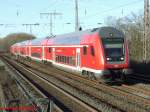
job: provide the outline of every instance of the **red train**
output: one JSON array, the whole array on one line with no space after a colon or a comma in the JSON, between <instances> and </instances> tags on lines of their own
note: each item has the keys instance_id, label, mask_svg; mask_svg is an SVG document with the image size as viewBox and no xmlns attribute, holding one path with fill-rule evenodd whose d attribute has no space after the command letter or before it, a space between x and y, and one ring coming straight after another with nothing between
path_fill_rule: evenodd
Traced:
<instances>
[{"instance_id":1,"label":"red train","mask_svg":"<svg viewBox=\"0 0 150 112\"><path fill-rule=\"evenodd\" d=\"M93 79L99 80L100 79L104 79L108 81L114 81L117 79L125 79L127 73L128 75L129 73L129 56L128 45L124 35L122 32L112 27L102 27L100 28L96 28L89 30L72 33L61 35L55 36L54 38L44 39L38 39L30 40L19 43L17 43L11 46L10 51L17 56L21 56L28 57L35 60L47 62L50 62L55 66L68 71L72 72L76 72Z\"/></svg>"}]
</instances>

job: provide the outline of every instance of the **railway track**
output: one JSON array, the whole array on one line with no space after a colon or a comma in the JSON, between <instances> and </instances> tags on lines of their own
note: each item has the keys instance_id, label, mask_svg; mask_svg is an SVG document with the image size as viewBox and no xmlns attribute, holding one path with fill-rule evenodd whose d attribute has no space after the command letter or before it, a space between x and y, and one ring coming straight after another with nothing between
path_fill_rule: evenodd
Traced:
<instances>
[{"instance_id":1,"label":"railway track","mask_svg":"<svg viewBox=\"0 0 150 112\"><path fill-rule=\"evenodd\" d=\"M150 76L142 74L135 74L137 73L133 74L132 76L129 76L129 82L128 80L129 84L126 86L131 85L133 85L132 88L134 87L136 90L134 90L138 92L136 93L141 93L147 95L146 97L148 97L149 99L150 95L150 91L149 93L150 89Z\"/></svg>"},{"instance_id":2,"label":"railway track","mask_svg":"<svg viewBox=\"0 0 150 112\"><path fill-rule=\"evenodd\" d=\"M133 88L126 85L125 87L125 85L121 86L119 87L121 88L117 87L112 87L114 88L125 92L128 94L126 95L122 92L122 94L120 94L120 92L116 90L115 90L114 90L111 88L110 88L107 86L103 87L105 86L103 84L99 85L98 83L98 86L97 83L93 84L93 81L88 82L90 81L86 82L86 84L88 84L89 86L89 84L94 87L96 84L97 86L96 88L100 89L98 90L102 90L102 88L101 87L105 88L103 90L105 90L103 91L110 90L106 92L108 93L112 93L112 95L114 91L116 92L114 93L117 93L118 96L126 96L124 99L127 99L128 97L129 102L131 99L133 103L136 102L137 104L137 101L140 106L142 101L143 103L144 101L146 105L144 106L147 107L147 103L150 104L148 103L149 101L149 100L141 95L142 94L136 94L132 92L134 91L135 93L136 88ZM82 80L78 79L83 82L83 80L87 80L85 79L80 79ZM139 92L143 93L142 90ZM77 77L73 75L72 77ZM148 102L145 102L147 99ZM111 90L113 91L110 91Z\"/></svg>"},{"instance_id":3,"label":"railway track","mask_svg":"<svg viewBox=\"0 0 150 112\"><path fill-rule=\"evenodd\" d=\"M0 60L1 63L3 63L3 70L0 70L0 79L1 93L1 97L0 95L1 99L1 104L2 104L0 108L1 108L0 110L5 109L9 107L19 106L19 103L22 103L17 99L19 98L21 94L19 94L19 89L17 89L17 85L14 79L12 79L9 75L7 71L6 73L6 68L4 63ZM9 82L7 82L8 80L9 78ZM22 98L24 98L23 96Z\"/></svg>"},{"instance_id":4,"label":"railway track","mask_svg":"<svg viewBox=\"0 0 150 112\"><path fill-rule=\"evenodd\" d=\"M141 81L141 82L150 83L150 76L142 74L139 74L135 73L134 75L130 76L133 80L134 79Z\"/></svg>"},{"instance_id":5,"label":"railway track","mask_svg":"<svg viewBox=\"0 0 150 112\"><path fill-rule=\"evenodd\" d=\"M78 111L83 112L95 112L98 110L94 110L96 109L90 107L86 104L79 100L75 98L71 95L67 93L60 88L59 88L45 79L39 76L30 70L29 70L22 66L18 64L13 62L8 62L10 63L14 63L11 65L15 66L16 69L19 68L19 72L22 72L20 73L25 74L26 71L26 74L29 74L25 76L28 77L29 80L33 79L35 80L33 81L35 84L39 84L41 88L45 88L44 89L47 94L51 94L53 91L54 97L60 98L63 103L64 105L65 103L70 110L63 110L68 112L70 111L74 111L74 112ZM55 91L54 89L55 87Z\"/></svg>"},{"instance_id":6,"label":"railway track","mask_svg":"<svg viewBox=\"0 0 150 112\"><path fill-rule=\"evenodd\" d=\"M139 83L134 85L135 87L143 90L149 92L150 90L150 85L148 84Z\"/></svg>"},{"instance_id":7,"label":"railway track","mask_svg":"<svg viewBox=\"0 0 150 112\"><path fill-rule=\"evenodd\" d=\"M83 93L89 94L94 98L96 103L99 101L104 102L108 105L111 106L116 109L118 108L118 111L129 111L136 112L140 111L144 112L149 111L149 100L146 98L144 98L139 95L132 94L134 93L130 91L123 91L123 89L114 87L110 87L103 84L99 84L96 82L95 82L85 79L82 77L71 75L67 73L60 70L51 68L49 66L49 72L47 72L46 68L48 67L44 65L38 66L36 66L36 68L34 64L35 70L29 70L31 71L37 74L38 74L37 71L37 69L47 74L49 74L49 76L46 76L47 80L50 75L54 77L58 80L62 79L60 80L63 82L67 82L67 84L63 87L67 87L67 85L70 85L83 91L85 92ZM99 105L95 105L93 102L93 104L89 104L100 110L102 110L102 107L99 107ZM84 102L87 101L86 103L89 103L89 100L87 100L84 98L79 98L82 99ZM26 66L29 67L31 67L29 62L26 62ZM62 84L63 86L63 83L61 83L57 81L57 84L61 84L59 86ZM44 67L43 71L41 68L43 68ZM72 93L74 96L76 95ZM54 73L57 72L57 74ZM42 73L41 77L43 75ZM32 66L33 68L33 63ZM105 108L104 110L106 110ZM60 74L62 75L59 75Z\"/></svg>"},{"instance_id":8,"label":"railway track","mask_svg":"<svg viewBox=\"0 0 150 112\"><path fill-rule=\"evenodd\" d=\"M5 92L5 96L7 101L9 101L8 103L14 102L19 103L23 102L24 104L22 105L25 105L25 103L29 103L26 105L29 105L30 104L33 110L37 112L42 111L42 112L45 111L58 112L62 112L62 110L55 104L53 104L53 102L50 97L49 99L46 94L41 91L38 87L31 82L22 74L14 67L12 65L5 61L5 63L8 65L5 67L7 72L10 74L11 74L11 76L15 81L16 82L18 87L23 94L26 98L28 100L22 99L16 99L17 96L14 93L16 92L11 88L13 87L8 86L4 89L6 89ZM29 108L31 111L31 107L30 109L29 106L21 106L16 108L11 108L10 110L16 109L20 109L20 110L24 108L25 109L27 110ZM48 110L48 106L50 105L54 106ZM7 109L9 109L9 108L10 106L11 105L7 105L9 106ZM19 104L17 105L19 106Z\"/></svg>"}]
</instances>

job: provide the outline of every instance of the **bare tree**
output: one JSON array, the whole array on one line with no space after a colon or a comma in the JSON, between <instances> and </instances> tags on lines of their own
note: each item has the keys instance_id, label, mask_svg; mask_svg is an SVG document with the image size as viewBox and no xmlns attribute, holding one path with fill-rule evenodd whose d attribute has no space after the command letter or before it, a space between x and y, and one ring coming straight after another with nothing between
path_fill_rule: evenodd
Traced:
<instances>
[{"instance_id":1,"label":"bare tree","mask_svg":"<svg viewBox=\"0 0 150 112\"><path fill-rule=\"evenodd\" d=\"M35 36L25 33L12 33L14 34L10 34L6 36L6 37L2 39L2 44L1 45L3 49L3 50L8 51L9 51L10 46L18 42L19 42L32 39L37 38Z\"/></svg>"}]
</instances>

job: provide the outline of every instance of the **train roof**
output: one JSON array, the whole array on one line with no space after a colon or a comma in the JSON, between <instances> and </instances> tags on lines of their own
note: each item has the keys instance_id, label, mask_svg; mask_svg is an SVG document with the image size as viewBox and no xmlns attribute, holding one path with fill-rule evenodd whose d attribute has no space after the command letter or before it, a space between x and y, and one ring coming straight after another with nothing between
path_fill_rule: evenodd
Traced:
<instances>
[{"instance_id":1,"label":"train roof","mask_svg":"<svg viewBox=\"0 0 150 112\"><path fill-rule=\"evenodd\" d=\"M113 27L101 27L98 31L102 39L103 38L108 38L109 37L114 38L112 37L117 38L115 37L120 38L124 38L124 34L122 33L123 32Z\"/></svg>"},{"instance_id":2,"label":"train roof","mask_svg":"<svg viewBox=\"0 0 150 112\"><path fill-rule=\"evenodd\" d=\"M31 45L43 45L43 40L44 42L45 38L37 38L39 39L34 39L31 41Z\"/></svg>"},{"instance_id":3,"label":"train roof","mask_svg":"<svg viewBox=\"0 0 150 112\"><path fill-rule=\"evenodd\" d=\"M111 37L111 38L115 37L114 38L118 37L120 38L124 38L124 34L120 31L115 28L111 27L99 27L101 28L96 28L90 29L83 31L79 31L71 33L61 35L57 35L52 38L47 39L43 38L34 39L29 42L29 41L30 40L19 43L13 44L16 46L21 45L19 44L24 45L29 45L29 44L34 45L53 45L51 44L60 45L76 45L80 44L81 41L85 34L86 35L92 34L94 33L98 33L100 36L100 38L106 38ZM28 44L27 43L28 41Z\"/></svg>"},{"instance_id":4,"label":"train roof","mask_svg":"<svg viewBox=\"0 0 150 112\"><path fill-rule=\"evenodd\" d=\"M70 44L72 45L73 43L73 45L80 44L81 38L82 40L83 35L91 33L90 32L90 30L85 30L87 31L80 31L67 34L59 35L58 35L52 39L52 42L57 45ZM49 42L48 43L49 45Z\"/></svg>"},{"instance_id":5,"label":"train roof","mask_svg":"<svg viewBox=\"0 0 150 112\"><path fill-rule=\"evenodd\" d=\"M19 46L20 44L21 43L16 43L11 46Z\"/></svg>"},{"instance_id":6,"label":"train roof","mask_svg":"<svg viewBox=\"0 0 150 112\"><path fill-rule=\"evenodd\" d=\"M66 45L70 44L73 45L80 44L80 42L84 35L86 35L94 33L99 33L100 37L102 38L106 38L112 36L116 38L117 37L122 38L124 37L123 33L115 28L111 27L103 27L99 28L96 28L83 31L80 31L66 34L60 35L58 35L51 39L49 39L47 44L49 45L53 43L53 44L58 45L68 44Z\"/></svg>"},{"instance_id":7,"label":"train roof","mask_svg":"<svg viewBox=\"0 0 150 112\"><path fill-rule=\"evenodd\" d=\"M29 44L31 40L27 40L25 41L19 42L12 45L13 47L18 46L25 45L29 45Z\"/></svg>"},{"instance_id":8,"label":"train roof","mask_svg":"<svg viewBox=\"0 0 150 112\"><path fill-rule=\"evenodd\" d=\"M27 40L22 42L18 43L21 45L28 45L30 41L31 40Z\"/></svg>"}]
</instances>

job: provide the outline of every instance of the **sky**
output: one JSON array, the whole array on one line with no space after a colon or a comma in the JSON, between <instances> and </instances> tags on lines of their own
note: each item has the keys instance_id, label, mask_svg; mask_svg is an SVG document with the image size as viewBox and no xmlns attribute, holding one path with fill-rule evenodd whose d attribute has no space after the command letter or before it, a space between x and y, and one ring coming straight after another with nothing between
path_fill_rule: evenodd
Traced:
<instances>
[{"instance_id":1,"label":"sky","mask_svg":"<svg viewBox=\"0 0 150 112\"><path fill-rule=\"evenodd\" d=\"M75 30L75 0L0 0L0 37L3 37L11 33L15 33L22 32L31 33L37 37L38 38L47 37L50 33L50 19L48 16L44 15L40 15L40 13L49 13L56 12L61 14L53 17L53 33L54 35L67 33L76 31ZM139 11L143 11L144 4L144 0L78 0L79 12L79 22L82 27L83 30L97 27L106 26L105 22L107 17L112 16L118 18L120 18L131 14L131 12L138 13ZM36 24L36 23L40 24L36 26L32 26L31 31L29 25L27 28L24 24Z\"/></svg>"}]
</instances>

